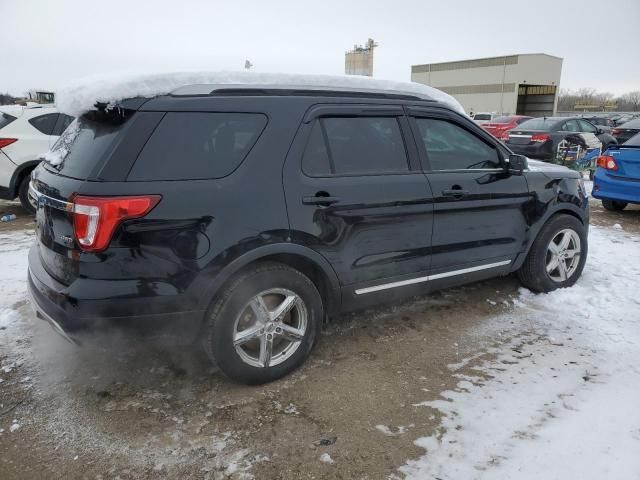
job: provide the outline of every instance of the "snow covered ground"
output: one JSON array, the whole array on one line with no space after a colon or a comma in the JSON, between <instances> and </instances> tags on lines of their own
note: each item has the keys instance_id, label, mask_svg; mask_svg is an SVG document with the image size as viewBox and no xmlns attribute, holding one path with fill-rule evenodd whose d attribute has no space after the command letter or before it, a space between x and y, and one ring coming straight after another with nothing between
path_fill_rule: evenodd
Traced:
<instances>
[{"instance_id":1,"label":"snow covered ground","mask_svg":"<svg viewBox=\"0 0 640 480\"><path fill-rule=\"evenodd\" d=\"M490 358L483 361L475 359L449 366L453 372L471 364L476 375L461 375L456 389L441 393L442 400L422 402L421 407L438 409L444 415L439 434L419 439L416 443L428 451L421 459L410 462L401 469L409 478L453 480L492 479L604 479L640 479L640 242L640 238L623 231L591 227L590 254L584 274L575 287L537 296L522 288L514 311L499 317L485 327L501 331L505 339L487 352Z\"/></svg>"}]
</instances>

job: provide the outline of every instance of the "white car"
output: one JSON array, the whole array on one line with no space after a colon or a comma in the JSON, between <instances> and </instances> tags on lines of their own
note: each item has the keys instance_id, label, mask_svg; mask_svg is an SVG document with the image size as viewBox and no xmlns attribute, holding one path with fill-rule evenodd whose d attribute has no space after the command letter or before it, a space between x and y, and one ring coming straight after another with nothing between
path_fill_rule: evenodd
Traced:
<instances>
[{"instance_id":1,"label":"white car","mask_svg":"<svg viewBox=\"0 0 640 480\"><path fill-rule=\"evenodd\" d=\"M472 117L475 123L479 125L493 121L493 120L499 116L497 113L493 112L478 112Z\"/></svg>"},{"instance_id":2,"label":"white car","mask_svg":"<svg viewBox=\"0 0 640 480\"><path fill-rule=\"evenodd\" d=\"M73 120L71 116L59 113L53 105L33 105L24 107L15 105L13 106L0 106L0 198L12 200L18 196L25 209L33 213L34 209L28 198L28 186L31 172L38 164L40 155L48 151L61 134Z\"/></svg>"}]
</instances>

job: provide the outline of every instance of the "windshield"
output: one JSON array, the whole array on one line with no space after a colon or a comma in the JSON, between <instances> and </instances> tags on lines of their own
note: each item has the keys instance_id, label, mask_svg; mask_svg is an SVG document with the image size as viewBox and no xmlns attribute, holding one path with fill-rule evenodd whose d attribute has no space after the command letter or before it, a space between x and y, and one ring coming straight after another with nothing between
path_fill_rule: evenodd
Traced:
<instances>
[{"instance_id":1,"label":"windshield","mask_svg":"<svg viewBox=\"0 0 640 480\"><path fill-rule=\"evenodd\" d=\"M546 131L550 131L553 126L557 123L557 119L541 118L534 118L524 122L519 125L518 129L527 130Z\"/></svg>"},{"instance_id":2,"label":"windshield","mask_svg":"<svg viewBox=\"0 0 640 480\"><path fill-rule=\"evenodd\" d=\"M491 120L491 114L477 114L474 116L474 120Z\"/></svg>"}]
</instances>

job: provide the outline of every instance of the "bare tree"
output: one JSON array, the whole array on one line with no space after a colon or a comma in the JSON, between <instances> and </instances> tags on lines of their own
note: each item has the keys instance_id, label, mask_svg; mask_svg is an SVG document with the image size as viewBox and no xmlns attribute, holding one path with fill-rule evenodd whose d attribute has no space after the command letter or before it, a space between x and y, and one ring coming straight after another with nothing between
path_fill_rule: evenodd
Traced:
<instances>
[{"instance_id":1,"label":"bare tree","mask_svg":"<svg viewBox=\"0 0 640 480\"><path fill-rule=\"evenodd\" d=\"M633 111L638 111L640 108L640 91L632 91L622 95L620 98L631 107Z\"/></svg>"}]
</instances>

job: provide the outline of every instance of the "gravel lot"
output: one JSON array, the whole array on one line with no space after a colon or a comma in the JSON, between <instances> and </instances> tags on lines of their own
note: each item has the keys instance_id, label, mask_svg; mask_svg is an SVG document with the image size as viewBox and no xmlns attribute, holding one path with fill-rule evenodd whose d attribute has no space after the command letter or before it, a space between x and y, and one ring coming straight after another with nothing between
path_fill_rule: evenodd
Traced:
<instances>
[{"instance_id":1,"label":"gravel lot","mask_svg":"<svg viewBox=\"0 0 640 480\"><path fill-rule=\"evenodd\" d=\"M33 315L23 295L24 279L3 277L1 290L6 301L0 305L0 474L1 479L64 478L260 478L403 478L409 470L399 468L426 452L414 443L419 437L441 437L449 426L439 409L419 405L441 399L441 393L459 388L460 377L473 376L479 386L493 376L485 370L480 373L473 366L498 358L502 348L513 350L519 341L553 352L560 347L528 322L501 321L520 308L521 287L515 278L507 277L443 291L399 305L345 316L328 325L307 364L288 378L259 388L235 385L207 366L206 361L182 346L104 336L79 349L67 343ZM13 211L20 217L12 223L0 224L0 257L7 262L25 262L33 224L16 204L1 203L0 212ZM630 235L640 235L640 208L633 206L621 213L605 212L596 201L592 201L592 223L606 232L622 230Z\"/></svg>"}]
</instances>

